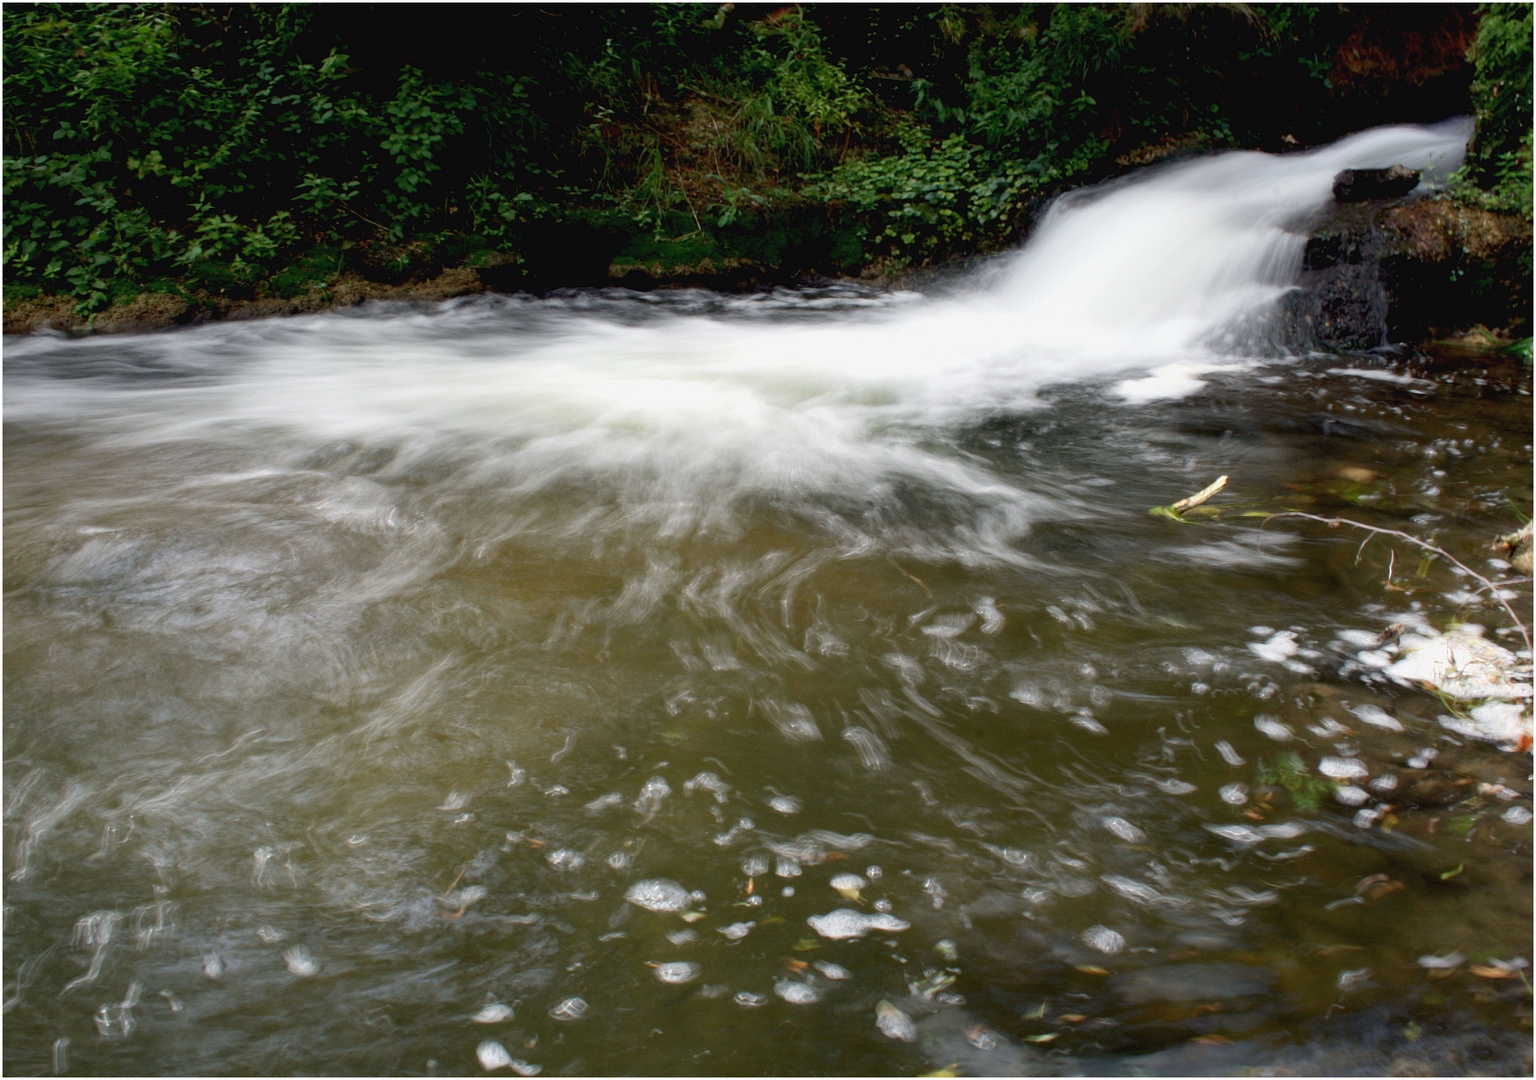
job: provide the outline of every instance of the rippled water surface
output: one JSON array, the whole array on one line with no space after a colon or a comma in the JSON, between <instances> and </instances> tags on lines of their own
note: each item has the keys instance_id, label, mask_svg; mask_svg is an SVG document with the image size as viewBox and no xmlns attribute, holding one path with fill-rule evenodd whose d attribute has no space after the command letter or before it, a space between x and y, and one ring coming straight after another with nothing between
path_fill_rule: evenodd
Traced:
<instances>
[{"instance_id":1,"label":"rippled water surface","mask_svg":"<svg viewBox=\"0 0 1536 1080\"><path fill-rule=\"evenodd\" d=\"M1530 369L1496 354L1404 353L1252 359L1200 336L1232 315L1151 298L1130 323L1076 313L1083 340L1019 306L1033 288L1027 263L946 301L839 288L731 297L694 293L487 299L118 338L8 340L5 436L5 1060L8 1073L171 1074L990 1074L1527 1072L1530 1058L1530 757L1458 732L1450 704L1388 677L1394 622L1425 631L1471 620L1511 651L1527 647L1487 592L1406 544L1252 513L1294 509L1430 534L1529 611L1530 587L1486 548L1531 512ZM1222 475L1219 515L1181 524L1148 514ZM1275 255L1257 268L1248 292L1283 291Z\"/></svg>"}]
</instances>

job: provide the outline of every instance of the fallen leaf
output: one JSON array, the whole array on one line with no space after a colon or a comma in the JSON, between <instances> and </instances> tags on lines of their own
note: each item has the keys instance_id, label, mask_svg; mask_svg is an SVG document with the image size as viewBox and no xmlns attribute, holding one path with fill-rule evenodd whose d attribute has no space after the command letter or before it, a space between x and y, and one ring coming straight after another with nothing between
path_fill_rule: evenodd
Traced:
<instances>
[{"instance_id":1,"label":"fallen leaf","mask_svg":"<svg viewBox=\"0 0 1536 1080\"><path fill-rule=\"evenodd\" d=\"M1031 1036L1027 1036L1024 1041L1032 1043L1046 1043L1055 1040L1060 1036L1060 1032L1053 1032L1044 1034Z\"/></svg>"},{"instance_id":2,"label":"fallen leaf","mask_svg":"<svg viewBox=\"0 0 1536 1080\"><path fill-rule=\"evenodd\" d=\"M1194 1043L1205 1045L1230 1045L1233 1041L1226 1037L1216 1034L1212 1034L1192 1039Z\"/></svg>"},{"instance_id":3,"label":"fallen leaf","mask_svg":"<svg viewBox=\"0 0 1536 1080\"><path fill-rule=\"evenodd\" d=\"M1464 862L1453 869L1444 872L1439 875L1442 881L1447 880L1462 873L1464 869Z\"/></svg>"},{"instance_id":4,"label":"fallen leaf","mask_svg":"<svg viewBox=\"0 0 1536 1080\"><path fill-rule=\"evenodd\" d=\"M1057 1022L1064 1023L1079 1023L1089 1018L1085 1015L1081 1014L1063 1014L1057 1017Z\"/></svg>"},{"instance_id":5,"label":"fallen leaf","mask_svg":"<svg viewBox=\"0 0 1536 1080\"><path fill-rule=\"evenodd\" d=\"M1469 969L1472 973L1481 977L1495 979L1505 979L1515 977L1516 971L1489 965L1474 965Z\"/></svg>"},{"instance_id":6,"label":"fallen leaf","mask_svg":"<svg viewBox=\"0 0 1536 1080\"><path fill-rule=\"evenodd\" d=\"M1103 976L1107 976L1109 971L1101 967L1090 965L1074 965L1077 971L1087 974Z\"/></svg>"}]
</instances>

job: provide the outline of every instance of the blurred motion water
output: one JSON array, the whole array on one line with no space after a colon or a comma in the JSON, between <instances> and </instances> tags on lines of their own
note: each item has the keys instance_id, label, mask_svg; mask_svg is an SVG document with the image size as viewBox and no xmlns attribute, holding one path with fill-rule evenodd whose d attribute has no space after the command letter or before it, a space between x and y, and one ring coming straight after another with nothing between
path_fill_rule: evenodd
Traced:
<instances>
[{"instance_id":1,"label":"blurred motion water","mask_svg":"<svg viewBox=\"0 0 1536 1080\"><path fill-rule=\"evenodd\" d=\"M1442 178L1459 161L1466 125L1375 131L1307 156L1226 155L1063 199L1025 250L944 299L842 286L739 296L611 291L470 300L121 337L8 339L5 352L5 1063L9 1074L606 1074L1225 1073L1242 1066L1345 1073L1425 1066L1448 1072L1529 1067L1530 813L1529 758L1453 734L1438 700L1382 674L1386 626L1478 621L1511 650L1491 601L1437 563L1401 587L1418 553L1322 530L1235 516L1182 526L1146 514L1229 473L1232 508L1338 510L1472 553L1530 509L1529 371L1498 355L1309 356L1276 351L1270 318L1336 170L1404 162ZM1422 794L1440 776L1455 797Z\"/></svg>"}]
</instances>

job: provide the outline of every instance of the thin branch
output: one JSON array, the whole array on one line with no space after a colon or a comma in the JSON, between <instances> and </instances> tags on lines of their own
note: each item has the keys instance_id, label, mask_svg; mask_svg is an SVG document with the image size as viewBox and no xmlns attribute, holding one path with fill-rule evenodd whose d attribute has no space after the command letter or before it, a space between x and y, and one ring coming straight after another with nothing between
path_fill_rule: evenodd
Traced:
<instances>
[{"instance_id":1,"label":"thin branch","mask_svg":"<svg viewBox=\"0 0 1536 1080\"><path fill-rule=\"evenodd\" d=\"M1427 552L1441 557L1480 583L1506 612L1524 641L1527 651L1532 649L1531 637L1525 624L1511 606L1500 594L1498 587L1491 581L1472 569L1438 546L1402 531L1377 527L1342 518L1329 518L1302 512L1288 511L1271 515L1265 519L1265 524L1277 518L1292 517L1315 521L1333 528L1346 525L1375 534L1391 536L1415 545Z\"/></svg>"}]
</instances>

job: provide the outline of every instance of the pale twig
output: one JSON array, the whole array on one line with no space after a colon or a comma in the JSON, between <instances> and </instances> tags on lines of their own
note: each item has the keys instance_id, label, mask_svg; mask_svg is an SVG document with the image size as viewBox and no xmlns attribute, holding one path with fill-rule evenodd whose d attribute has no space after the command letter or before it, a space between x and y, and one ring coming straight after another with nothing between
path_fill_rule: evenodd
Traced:
<instances>
[{"instance_id":1,"label":"pale twig","mask_svg":"<svg viewBox=\"0 0 1536 1080\"><path fill-rule=\"evenodd\" d=\"M1524 641L1527 651L1531 650L1531 638L1525 624L1509 603L1502 596L1497 585L1472 569L1438 546L1415 536L1398 530L1381 528L1342 518L1329 518L1297 511L1287 511L1271 515L1265 519L1265 524L1276 518L1293 517L1315 521L1333 528L1345 525L1372 533L1394 537L1412 544L1433 555L1441 557L1481 584L1481 590L1487 590L1505 611Z\"/></svg>"},{"instance_id":2,"label":"pale twig","mask_svg":"<svg viewBox=\"0 0 1536 1080\"><path fill-rule=\"evenodd\" d=\"M1228 476L1222 475L1214 482L1194 495L1177 501L1168 508L1176 514L1188 509L1201 505L1224 488L1229 480Z\"/></svg>"}]
</instances>

